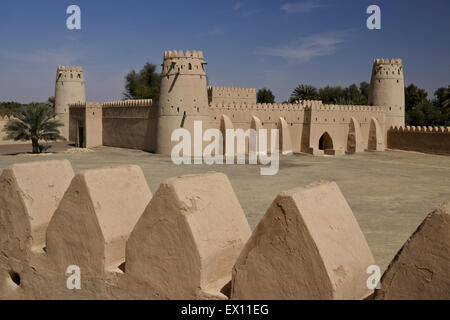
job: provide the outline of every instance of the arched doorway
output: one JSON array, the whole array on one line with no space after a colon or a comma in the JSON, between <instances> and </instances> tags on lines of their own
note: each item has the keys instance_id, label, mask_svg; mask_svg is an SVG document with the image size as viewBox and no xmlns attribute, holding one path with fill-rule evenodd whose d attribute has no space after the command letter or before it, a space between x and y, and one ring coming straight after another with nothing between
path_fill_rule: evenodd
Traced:
<instances>
[{"instance_id":1,"label":"arched doorway","mask_svg":"<svg viewBox=\"0 0 450 320\"><path fill-rule=\"evenodd\" d=\"M320 137L319 142L319 150L332 150L333 148L333 142L331 136L326 132Z\"/></svg>"}]
</instances>

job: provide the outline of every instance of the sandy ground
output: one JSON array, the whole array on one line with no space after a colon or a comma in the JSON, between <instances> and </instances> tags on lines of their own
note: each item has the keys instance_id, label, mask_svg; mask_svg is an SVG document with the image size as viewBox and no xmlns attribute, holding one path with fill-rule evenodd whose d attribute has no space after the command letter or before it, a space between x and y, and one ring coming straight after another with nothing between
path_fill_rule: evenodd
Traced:
<instances>
[{"instance_id":1,"label":"sandy ground","mask_svg":"<svg viewBox=\"0 0 450 320\"><path fill-rule=\"evenodd\" d=\"M299 186L303 186L318 180L327 180L336 181L354 212L357 219L379 266L384 270L392 258L428 213L441 203L450 200L450 157L399 151L388 151L380 153L369 152L339 157L315 157L301 154L281 157L279 174L272 176L261 176L259 166L241 165L223 165L219 166L195 165L174 165L169 158L140 151L103 147L93 149L92 152L67 152L70 146L59 145L51 150L54 154L37 156L20 154L10 155L21 151L27 146L15 147L14 152L6 146L0 146L0 170L14 163L55 159L69 159L75 171L93 168L129 164L137 164L142 168L153 194L164 179L175 176L213 171L218 171L227 174L246 214L251 227L254 228L278 193Z\"/></svg>"}]
</instances>

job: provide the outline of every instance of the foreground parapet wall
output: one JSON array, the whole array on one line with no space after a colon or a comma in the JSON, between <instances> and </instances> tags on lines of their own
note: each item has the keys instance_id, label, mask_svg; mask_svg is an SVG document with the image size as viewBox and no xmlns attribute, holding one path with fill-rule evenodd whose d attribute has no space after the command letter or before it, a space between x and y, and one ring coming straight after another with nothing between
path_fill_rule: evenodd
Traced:
<instances>
[{"instance_id":1,"label":"foreground parapet wall","mask_svg":"<svg viewBox=\"0 0 450 320\"><path fill-rule=\"evenodd\" d=\"M423 152L425 153L446 154L450 154L450 127L428 127L402 126L400 127L393 127L389 130L387 139L388 143L388 148L394 149Z\"/></svg>"},{"instance_id":2,"label":"foreground parapet wall","mask_svg":"<svg viewBox=\"0 0 450 320\"><path fill-rule=\"evenodd\" d=\"M140 168L136 166L111 167L74 173L68 161L49 161L14 165L4 170L0 178L0 299L230 299L362 299L372 292L367 286L366 268L375 262L349 206L335 183L324 182L280 193L251 236L247 220L227 177L219 172L166 179L153 197ZM378 299L404 298L408 299L447 298L450 291L449 270L449 212L447 204L431 215L405 245L386 272Z\"/></svg>"},{"instance_id":3,"label":"foreground parapet wall","mask_svg":"<svg viewBox=\"0 0 450 320\"><path fill-rule=\"evenodd\" d=\"M243 250L233 269L232 299L364 299L372 293L366 286L366 269L375 263L370 250L349 206L335 183L325 182L281 193L274 201Z\"/></svg>"},{"instance_id":4,"label":"foreground parapet wall","mask_svg":"<svg viewBox=\"0 0 450 320\"><path fill-rule=\"evenodd\" d=\"M163 182L133 231L127 245L127 258L126 271L134 278L151 283L160 292L170 299L181 299L210 298L225 299L224 291L226 286L231 280L231 269L245 243L250 235L250 229L244 213L226 176L218 173L208 173L208 174L169 179Z\"/></svg>"},{"instance_id":5,"label":"foreground parapet wall","mask_svg":"<svg viewBox=\"0 0 450 320\"><path fill-rule=\"evenodd\" d=\"M422 223L399 251L389 266L382 278L381 283L381 289L376 292L375 299L439 299L446 300L450 299L450 202L442 205L428 215Z\"/></svg>"}]
</instances>

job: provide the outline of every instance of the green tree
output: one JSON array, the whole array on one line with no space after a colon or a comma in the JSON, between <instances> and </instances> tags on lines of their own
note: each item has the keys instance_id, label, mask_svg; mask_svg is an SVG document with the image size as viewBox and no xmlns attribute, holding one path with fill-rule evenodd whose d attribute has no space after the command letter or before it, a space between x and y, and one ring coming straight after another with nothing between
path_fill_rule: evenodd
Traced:
<instances>
[{"instance_id":1,"label":"green tree","mask_svg":"<svg viewBox=\"0 0 450 320\"><path fill-rule=\"evenodd\" d=\"M314 86L301 84L297 87L294 90L289 100L292 104L300 100L315 100L319 99L318 89L314 87Z\"/></svg>"},{"instance_id":2,"label":"green tree","mask_svg":"<svg viewBox=\"0 0 450 320\"><path fill-rule=\"evenodd\" d=\"M274 103L275 101L275 97L270 89L264 88L257 91L257 103Z\"/></svg>"},{"instance_id":3,"label":"green tree","mask_svg":"<svg viewBox=\"0 0 450 320\"><path fill-rule=\"evenodd\" d=\"M323 103L326 104L337 104L339 100L340 101L344 99L344 90L342 87L338 86L327 86L319 89L319 96Z\"/></svg>"},{"instance_id":4,"label":"green tree","mask_svg":"<svg viewBox=\"0 0 450 320\"><path fill-rule=\"evenodd\" d=\"M54 108L55 106L55 96L51 96L53 97L49 97L47 101L48 104Z\"/></svg>"},{"instance_id":5,"label":"green tree","mask_svg":"<svg viewBox=\"0 0 450 320\"><path fill-rule=\"evenodd\" d=\"M359 87L361 98L361 99L366 102L362 104L364 105L367 105L368 103L369 92L370 88L370 84L364 81L365 82L361 82Z\"/></svg>"},{"instance_id":6,"label":"green tree","mask_svg":"<svg viewBox=\"0 0 450 320\"><path fill-rule=\"evenodd\" d=\"M345 87L344 94L345 100L351 105L360 105L362 102L361 95L358 87L354 84L353 84L346 88Z\"/></svg>"},{"instance_id":7,"label":"green tree","mask_svg":"<svg viewBox=\"0 0 450 320\"><path fill-rule=\"evenodd\" d=\"M413 84L410 84L409 86L405 88L405 111L407 112L413 109L418 105L427 101L427 92L423 89L418 88L418 87Z\"/></svg>"},{"instance_id":8,"label":"green tree","mask_svg":"<svg viewBox=\"0 0 450 320\"><path fill-rule=\"evenodd\" d=\"M46 148L38 143L41 140L47 141L66 140L60 135L59 128L64 125L59 121L54 119L55 115L53 107L45 103L32 103L22 108L14 114L15 119L9 120L3 129L6 134L4 140L25 141L30 141L31 139L33 153L40 153Z\"/></svg>"},{"instance_id":9,"label":"green tree","mask_svg":"<svg viewBox=\"0 0 450 320\"><path fill-rule=\"evenodd\" d=\"M429 100L425 99L417 104L413 109L408 111L406 118L407 125L418 126L437 126L442 124L442 114L440 110Z\"/></svg>"},{"instance_id":10,"label":"green tree","mask_svg":"<svg viewBox=\"0 0 450 320\"><path fill-rule=\"evenodd\" d=\"M443 87L440 88L435 91L434 96L435 96L434 103L437 107L446 112L450 112L450 84L447 88Z\"/></svg>"},{"instance_id":11,"label":"green tree","mask_svg":"<svg viewBox=\"0 0 450 320\"><path fill-rule=\"evenodd\" d=\"M16 111L20 110L23 106L23 105L17 102L1 102L0 105L0 114L3 115L9 115L7 116L13 115Z\"/></svg>"},{"instance_id":12,"label":"green tree","mask_svg":"<svg viewBox=\"0 0 450 320\"><path fill-rule=\"evenodd\" d=\"M142 69L138 73L134 70L127 74L125 78L126 80L124 96L127 99L150 99L157 100L159 97L160 85L161 79L161 75L156 72L156 66L148 62L147 62Z\"/></svg>"}]
</instances>

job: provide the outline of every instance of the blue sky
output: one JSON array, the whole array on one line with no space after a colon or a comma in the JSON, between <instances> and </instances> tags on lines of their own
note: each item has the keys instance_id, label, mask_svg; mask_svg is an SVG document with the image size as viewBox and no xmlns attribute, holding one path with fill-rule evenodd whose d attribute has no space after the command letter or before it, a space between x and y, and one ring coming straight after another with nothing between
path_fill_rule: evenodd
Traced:
<instances>
[{"instance_id":1,"label":"blue sky","mask_svg":"<svg viewBox=\"0 0 450 320\"><path fill-rule=\"evenodd\" d=\"M132 69L140 69L147 60L159 66L162 62L163 51L173 49L203 49L208 65L207 70L211 86L270 87L280 102L288 98L294 87L300 83L308 83L319 87L327 85L347 85L369 80L373 59L380 57L400 57L404 60L406 84L414 83L432 94L437 87L450 85L450 43L448 35L450 28L450 0L413 1L409 0L370 1L362 0L219 0L164 1L132 0L126 1L2 0L0 4L0 101L44 101L54 94L56 65L82 65L85 70L88 101L104 101L122 98L125 74ZM82 15L82 30L70 32L66 27L66 8L72 4L80 5ZM366 26L366 8L373 3L381 7L382 30L368 30Z\"/></svg>"}]
</instances>

